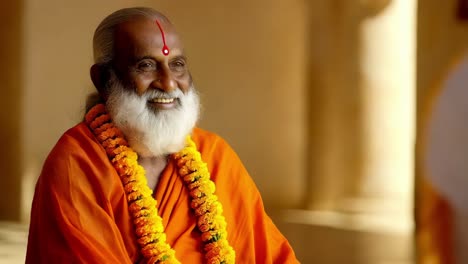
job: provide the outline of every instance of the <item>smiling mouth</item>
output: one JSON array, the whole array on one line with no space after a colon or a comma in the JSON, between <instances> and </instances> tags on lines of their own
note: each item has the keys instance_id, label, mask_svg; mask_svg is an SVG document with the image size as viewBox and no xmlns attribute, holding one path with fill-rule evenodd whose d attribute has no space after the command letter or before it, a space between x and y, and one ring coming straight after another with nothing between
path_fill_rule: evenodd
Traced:
<instances>
[{"instance_id":1,"label":"smiling mouth","mask_svg":"<svg viewBox=\"0 0 468 264\"><path fill-rule=\"evenodd\" d=\"M177 105L177 99L179 98L155 98L148 100L148 103L152 108L161 110L165 110L174 109Z\"/></svg>"},{"instance_id":2,"label":"smiling mouth","mask_svg":"<svg viewBox=\"0 0 468 264\"><path fill-rule=\"evenodd\" d=\"M155 99L149 100L150 103L165 104L169 104L174 102L175 100L175 98L153 98Z\"/></svg>"}]
</instances>

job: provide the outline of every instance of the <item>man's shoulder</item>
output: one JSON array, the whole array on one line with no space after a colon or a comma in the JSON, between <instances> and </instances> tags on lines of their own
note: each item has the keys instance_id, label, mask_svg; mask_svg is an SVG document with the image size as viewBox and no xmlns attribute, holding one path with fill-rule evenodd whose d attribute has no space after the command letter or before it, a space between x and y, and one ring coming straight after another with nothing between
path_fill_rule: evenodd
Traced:
<instances>
[{"instance_id":1,"label":"man's shoulder","mask_svg":"<svg viewBox=\"0 0 468 264\"><path fill-rule=\"evenodd\" d=\"M215 149L227 149L231 150L231 149L228 143L219 135L213 132L197 127L193 129L192 138L201 152L206 151L211 151Z\"/></svg>"},{"instance_id":2,"label":"man's shoulder","mask_svg":"<svg viewBox=\"0 0 468 264\"><path fill-rule=\"evenodd\" d=\"M219 140L223 140L222 137L215 133L211 131L206 130L199 127L195 127L193 130L192 137L195 141L206 141L213 142Z\"/></svg>"},{"instance_id":3,"label":"man's shoulder","mask_svg":"<svg viewBox=\"0 0 468 264\"><path fill-rule=\"evenodd\" d=\"M89 170L94 163L98 167L103 167L107 161L104 149L97 142L94 136L87 126L87 125L82 122L74 126L63 133L63 134L49 153L43 165L40 179L49 183L53 181L63 184L65 182L70 182L76 180L81 180L84 178L75 176L85 170ZM73 172L74 177L70 177ZM61 186L59 183L55 186Z\"/></svg>"},{"instance_id":4,"label":"man's shoulder","mask_svg":"<svg viewBox=\"0 0 468 264\"><path fill-rule=\"evenodd\" d=\"M235 165L242 165L240 160L237 154L227 141L216 133L196 127L192 134L192 138L194 141L204 160L210 163L215 163Z\"/></svg>"},{"instance_id":5,"label":"man's shoulder","mask_svg":"<svg viewBox=\"0 0 468 264\"><path fill-rule=\"evenodd\" d=\"M84 122L81 122L65 131L62 135L58 141L58 143L63 143L65 144L70 143L76 141L84 141L91 140L95 139L91 132L87 126Z\"/></svg>"},{"instance_id":6,"label":"man's shoulder","mask_svg":"<svg viewBox=\"0 0 468 264\"><path fill-rule=\"evenodd\" d=\"M49 156L63 155L67 155L83 151L83 149L89 149L90 146L96 145L96 140L87 126L84 122L81 122L64 132L49 154Z\"/></svg>"}]
</instances>

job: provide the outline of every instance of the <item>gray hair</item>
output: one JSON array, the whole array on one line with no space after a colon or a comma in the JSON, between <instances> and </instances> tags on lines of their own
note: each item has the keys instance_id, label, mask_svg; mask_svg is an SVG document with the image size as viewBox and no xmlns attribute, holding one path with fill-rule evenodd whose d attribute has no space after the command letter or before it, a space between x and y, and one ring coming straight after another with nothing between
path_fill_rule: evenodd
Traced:
<instances>
[{"instance_id":1,"label":"gray hair","mask_svg":"<svg viewBox=\"0 0 468 264\"><path fill-rule=\"evenodd\" d=\"M105 18L99 25L95 31L93 39L93 47L94 63L99 64L107 64L114 58L114 33L118 25L131 20L136 17L146 17L152 19L157 19L163 22L170 24L170 21L162 14L154 9L143 7L136 7L132 8L126 8L116 11Z\"/></svg>"}]
</instances>

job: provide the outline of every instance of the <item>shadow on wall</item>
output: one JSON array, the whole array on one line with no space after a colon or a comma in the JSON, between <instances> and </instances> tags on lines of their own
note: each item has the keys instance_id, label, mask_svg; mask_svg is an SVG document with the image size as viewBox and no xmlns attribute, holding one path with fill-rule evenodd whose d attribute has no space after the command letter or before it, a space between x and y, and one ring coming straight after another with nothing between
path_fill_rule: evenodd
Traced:
<instances>
[{"instance_id":1,"label":"shadow on wall","mask_svg":"<svg viewBox=\"0 0 468 264\"><path fill-rule=\"evenodd\" d=\"M0 4L0 17L2 17L2 22L0 25L0 57L3 61L0 64L0 82L2 85L2 111L0 111L0 120L1 124L0 135L3 150L0 155L1 184L0 189L1 196L0 201L0 219L16 221L20 220L21 206L21 192L22 156L22 150L21 126L23 114L23 106L22 102L23 92L23 83L22 74L24 68L22 46L17 44L22 43L23 9L23 1L2 1Z\"/></svg>"},{"instance_id":2,"label":"shadow on wall","mask_svg":"<svg viewBox=\"0 0 468 264\"><path fill-rule=\"evenodd\" d=\"M348 1L344 2L308 1L309 19L307 42L308 46L307 53L308 57L306 70L307 82L306 97L308 107L307 112L307 149L308 195L306 203L308 209L331 210L337 206L336 201L346 194L352 193L354 183L351 179L360 174L359 164L362 159L360 137L362 128L361 124L362 100L360 85L361 79L359 68L359 27L363 18L355 4ZM347 171L351 177L344 176L343 171Z\"/></svg>"}]
</instances>

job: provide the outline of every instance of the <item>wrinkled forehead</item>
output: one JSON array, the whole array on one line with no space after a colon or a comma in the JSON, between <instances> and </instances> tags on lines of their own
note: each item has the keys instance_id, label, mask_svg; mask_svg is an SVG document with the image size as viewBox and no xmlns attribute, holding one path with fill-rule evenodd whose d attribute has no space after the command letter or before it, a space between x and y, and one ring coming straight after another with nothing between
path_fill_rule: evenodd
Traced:
<instances>
[{"instance_id":1,"label":"wrinkled forehead","mask_svg":"<svg viewBox=\"0 0 468 264\"><path fill-rule=\"evenodd\" d=\"M114 39L115 51L120 52L126 49L136 51L152 49L162 49L165 43L171 51L178 51L177 53L183 53L183 44L178 33L176 31L173 25L163 20L153 19L145 17L135 17L130 20L122 23L118 25L114 34ZM160 27L157 26L159 22Z\"/></svg>"}]
</instances>

